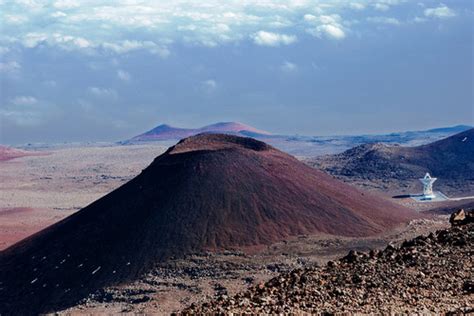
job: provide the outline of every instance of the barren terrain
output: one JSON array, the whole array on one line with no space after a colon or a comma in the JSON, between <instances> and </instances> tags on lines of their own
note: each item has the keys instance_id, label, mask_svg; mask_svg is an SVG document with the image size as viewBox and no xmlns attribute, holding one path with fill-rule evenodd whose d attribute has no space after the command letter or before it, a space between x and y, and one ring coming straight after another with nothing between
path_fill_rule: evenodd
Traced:
<instances>
[{"instance_id":1,"label":"barren terrain","mask_svg":"<svg viewBox=\"0 0 474 316\"><path fill-rule=\"evenodd\" d=\"M25 237L69 215L86 206L129 180L141 172L155 157L163 152L166 148L156 144L123 146L103 146L43 149L38 153L48 153L44 155L22 157L7 161L0 161L0 250Z\"/></svg>"},{"instance_id":2,"label":"barren terrain","mask_svg":"<svg viewBox=\"0 0 474 316\"><path fill-rule=\"evenodd\" d=\"M327 235L303 236L269 246L260 253L227 252L223 253L199 253L180 260L173 260L161 265L139 280L131 284L106 288L86 298L78 305L65 311L69 313L100 313L131 312L166 313L182 310L191 304L204 302L223 294L232 295L274 277L279 273L306 266L312 263L321 264L342 256L352 249L365 251L371 248L382 249L390 242L398 243L421 234L425 234L447 226L446 216L429 219L416 220L407 227L371 238L336 237ZM142 145L126 146L97 146L41 149L49 155L23 157L12 160L0 162L0 249L4 249L19 240L77 211L133 178L152 162L154 158L165 151L166 147L154 143ZM420 211L432 209L455 208L462 203L454 202L432 203L417 203L409 199L395 199L396 202ZM392 192L379 187L374 190L390 197ZM407 192L399 189L402 194Z\"/></svg>"},{"instance_id":3,"label":"barren terrain","mask_svg":"<svg viewBox=\"0 0 474 316\"><path fill-rule=\"evenodd\" d=\"M3 294L0 298L0 313L9 315L12 309L22 314L37 314L74 306L89 295L106 287L134 282L154 269L157 264L166 264L174 258L182 259L194 252L257 249L302 235L327 235L353 237L375 236L404 225L421 216L415 212L377 196L360 191L302 163L293 157L255 139L221 134L201 134L183 140L154 159L150 165L130 181L69 217L4 250L0 257L0 277Z\"/></svg>"},{"instance_id":4,"label":"barren terrain","mask_svg":"<svg viewBox=\"0 0 474 316\"><path fill-rule=\"evenodd\" d=\"M321 266L345 255L351 250L366 252L370 249L383 249L389 243L399 246L404 240L449 227L447 216L430 219L416 220L406 227L398 229L390 233L370 238L354 238L336 237L327 235L303 236L269 246L260 253L248 254L241 252L208 253L196 254L180 260L172 260L159 266L138 281L125 285L106 288L91 295L76 306L60 312L60 315L91 313L132 313L167 314L180 311L194 303L198 305L224 295L230 297L238 293L269 280L280 273L314 265Z\"/></svg>"},{"instance_id":5,"label":"barren terrain","mask_svg":"<svg viewBox=\"0 0 474 316\"><path fill-rule=\"evenodd\" d=\"M310 266L282 273L264 284L260 284L234 296L223 295L202 304L193 304L183 313L188 314L211 314L216 313L235 314L334 314L443 314L450 315L471 314L474 310L474 276L472 267L473 261L472 257L474 237L474 217L472 212L458 211L451 217L452 227L405 241L400 245L388 245L383 251L373 250L363 253L352 249L344 258L328 262L325 266Z\"/></svg>"}]
</instances>

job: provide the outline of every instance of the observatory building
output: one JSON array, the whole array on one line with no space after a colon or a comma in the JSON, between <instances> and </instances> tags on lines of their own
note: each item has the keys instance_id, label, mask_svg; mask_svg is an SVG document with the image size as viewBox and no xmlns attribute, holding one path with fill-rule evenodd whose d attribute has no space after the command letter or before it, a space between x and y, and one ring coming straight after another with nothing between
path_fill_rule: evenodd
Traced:
<instances>
[{"instance_id":1,"label":"observatory building","mask_svg":"<svg viewBox=\"0 0 474 316\"><path fill-rule=\"evenodd\" d=\"M424 177L420 179L418 179L422 182L423 186L423 197L426 199L431 199L435 198L435 195L432 188L433 184L437 179L438 178L432 178L429 173L426 173Z\"/></svg>"}]
</instances>

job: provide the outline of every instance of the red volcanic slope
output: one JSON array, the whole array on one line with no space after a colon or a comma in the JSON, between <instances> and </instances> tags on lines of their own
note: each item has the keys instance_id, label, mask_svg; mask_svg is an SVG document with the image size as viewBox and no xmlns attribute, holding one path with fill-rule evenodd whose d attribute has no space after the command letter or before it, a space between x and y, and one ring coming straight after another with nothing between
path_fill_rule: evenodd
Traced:
<instances>
[{"instance_id":1,"label":"red volcanic slope","mask_svg":"<svg viewBox=\"0 0 474 316\"><path fill-rule=\"evenodd\" d=\"M0 314L7 314L13 311L18 314L45 312L69 305L102 286L124 282L135 278L161 260L207 249L223 249L268 244L301 234L326 233L347 236L366 236L376 234L401 224L417 216L414 212L358 190L304 164L293 157L257 140L227 135L202 134L181 141L159 157L136 178L75 214L4 251L0 256L0 279L3 283L3 293L0 297Z\"/></svg>"},{"instance_id":2,"label":"red volcanic slope","mask_svg":"<svg viewBox=\"0 0 474 316\"><path fill-rule=\"evenodd\" d=\"M180 139L196 135L202 133L216 133L231 134L243 136L266 135L270 135L269 133L241 123L235 122L222 122L195 129L181 128L177 128L167 125L161 125L145 133L132 138L131 141L143 141L166 140Z\"/></svg>"},{"instance_id":3,"label":"red volcanic slope","mask_svg":"<svg viewBox=\"0 0 474 316\"><path fill-rule=\"evenodd\" d=\"M34 153L18 149L0 145L0 161L5 161L9 160L26 156L34 155L37 153Z\"/></svg>"}]
</instances>

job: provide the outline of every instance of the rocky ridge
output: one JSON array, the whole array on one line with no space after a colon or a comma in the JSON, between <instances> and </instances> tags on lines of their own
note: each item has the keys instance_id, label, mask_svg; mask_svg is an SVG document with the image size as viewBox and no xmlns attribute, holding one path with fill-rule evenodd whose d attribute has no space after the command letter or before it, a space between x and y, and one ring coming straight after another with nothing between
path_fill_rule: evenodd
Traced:
<instances>
[{"instance_id":1,"label":"rocky ridge","mask_svg":"<svg viewBox=\"0 0 474 316\"><path fill-rule=\"evenodd\" d=\"M345 257L337 261L331 261L324 267L315 266L284 273L268 281L232 297L220 294L215 300L198 305L191 305L183 314L202 313L263 313L267 314L282 313L345 313L467 313L474 312L474 276L473 272L474 234L473 211L468 212L460 211L451 217L452 227L406 241L399 247L389 245L382 251L371 251L367 253L352 251Z\"/></svg>"}]
</instances>

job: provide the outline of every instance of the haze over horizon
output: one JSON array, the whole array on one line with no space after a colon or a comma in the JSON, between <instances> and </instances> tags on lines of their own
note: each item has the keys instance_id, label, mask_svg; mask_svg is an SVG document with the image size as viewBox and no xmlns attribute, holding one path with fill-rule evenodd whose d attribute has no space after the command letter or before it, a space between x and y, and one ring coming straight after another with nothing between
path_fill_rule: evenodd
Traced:
<instances>
[{"instance_id":1,"label":"haze over horizon","mask_svg":"<svg viewBox=\"0 0 474 316\"><path fill-rule=\"evenodd\" d=\"M1 32L0 37L0 144L16 144L30 142L91 141L113 141L130 138L163 123L178 127L196 128L221 121L237 121L277 134L330 135L378 133L435 128L462 124L474 125L473 2L468 0L438 1L373 0L357 1L252 1L195 3L191 1L171 2L131 0L112 1L98 0L77 1L73 0L44 1L23 0L14 2L0 1Z\"/></svg>"}]
</instances>

